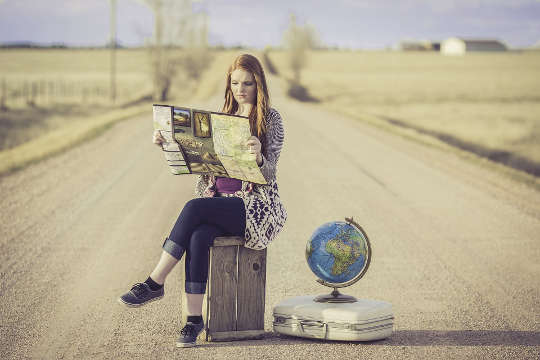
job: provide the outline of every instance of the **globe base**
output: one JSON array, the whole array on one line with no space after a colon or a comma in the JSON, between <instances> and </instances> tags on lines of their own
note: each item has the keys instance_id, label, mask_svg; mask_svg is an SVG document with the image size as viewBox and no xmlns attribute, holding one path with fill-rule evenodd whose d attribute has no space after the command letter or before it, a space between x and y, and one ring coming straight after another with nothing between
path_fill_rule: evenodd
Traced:
<instances>
[{"instance_id":1,"label":"globe base","mask_svg":"<svg viewBox=\"0 0 540 360\"><path fill-rule=\"evenodd\" d=\"M315 303L316 302L325 303L353 303L358 301L355 297L347 295L341 294L335 287L331 294L324 295L320 295L314 298Z\"/></svg>"}]
</instances>

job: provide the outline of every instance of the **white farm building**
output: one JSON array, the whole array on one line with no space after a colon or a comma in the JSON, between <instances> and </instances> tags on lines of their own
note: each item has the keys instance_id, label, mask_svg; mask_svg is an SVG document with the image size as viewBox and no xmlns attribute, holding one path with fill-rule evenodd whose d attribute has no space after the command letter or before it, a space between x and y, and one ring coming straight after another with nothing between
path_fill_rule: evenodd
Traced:
<instances>
[{"instance_id":1,"label":"white farm building","mask_svg":"<svg viewBox=\"0 0 540 360\"><path fill-rule=\"evenodd\" d=\"M468 39L452 37L447 39L442 42L441 41L440 52L445 55L463 55L467 52L474 51L506 51L507 47L501 42L497 40L489 39Z\"/></svg>"}]
</instances>

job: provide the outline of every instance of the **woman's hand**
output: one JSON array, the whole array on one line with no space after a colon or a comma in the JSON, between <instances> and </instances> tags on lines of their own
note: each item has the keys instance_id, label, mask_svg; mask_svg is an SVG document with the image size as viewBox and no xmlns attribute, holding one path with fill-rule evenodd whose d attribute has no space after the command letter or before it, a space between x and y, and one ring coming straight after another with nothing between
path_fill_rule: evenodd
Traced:
<instances>
[{"instance_id":1,"label":"woman's hand","mask_svg":"<svg viewBox=\"0 0 540 360\"><path fill-rule=\"evenodd\" d=\"M261 144L259 140L256 136L250 136L252 137L248 138L245 144L246 145L248 149L248 153L253 154L255 154L255 158L257 163L260 167L263 161L261 151Z\"/></svg>"},{"instance_id":2,"label":"woman's hand","mask_svg":"<svg viewBox=\"0 0 540 360\"><path fill-rule=\"evenodd\" d=\"M167 141L162 137L162 136L159 130L154 130L153 135L153 140L152 138L153 143L159 146L161 146L163 142Z\"/></svg>"}]
</instances>

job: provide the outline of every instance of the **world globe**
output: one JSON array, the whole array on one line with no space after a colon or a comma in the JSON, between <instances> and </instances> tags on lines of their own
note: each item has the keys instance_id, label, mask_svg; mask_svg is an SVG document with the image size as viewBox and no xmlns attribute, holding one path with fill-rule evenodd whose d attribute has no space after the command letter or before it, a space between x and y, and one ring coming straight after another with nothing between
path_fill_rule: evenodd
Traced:
<instances>
[{"instance_id":1,"label":"world globe","mask_svg":"<svg viewBox=\"0 0 540 360\"><path fill-rule=\"evenodd\" d=\"M368 237L361 227L350 218L345 218L346 222L340 221L335 221L326 223L317 228L307 243L306 250L306 257L308 265L314 274L320 279L319 282L324 285L335 288L335 296L339 294L336 288L346 287L351 285L360 279L368 269L371 257L371 248Z\"/></svg>"}]
</instances>

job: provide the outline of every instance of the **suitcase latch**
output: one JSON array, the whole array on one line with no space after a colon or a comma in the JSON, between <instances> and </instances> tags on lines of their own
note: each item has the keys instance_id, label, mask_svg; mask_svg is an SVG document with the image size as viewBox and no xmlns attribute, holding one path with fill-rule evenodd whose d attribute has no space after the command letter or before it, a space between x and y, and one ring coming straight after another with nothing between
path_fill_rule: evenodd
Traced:
<instances>
[{"instance_id":1,"label":"suitcase latch","mask_svg":"<svg viewBox=\"0 0 540 360\"><path fill-rule=\"evenodd\" d=\"M303 333L307 333L304 328L304 327L311 328L315 328L319 329L324 327L324 339L328 338L327 337L328 328L328 324L324 322L311 320L299 320L298 323L300 326L300 328Z\"/></svg>"}]
</instances>

